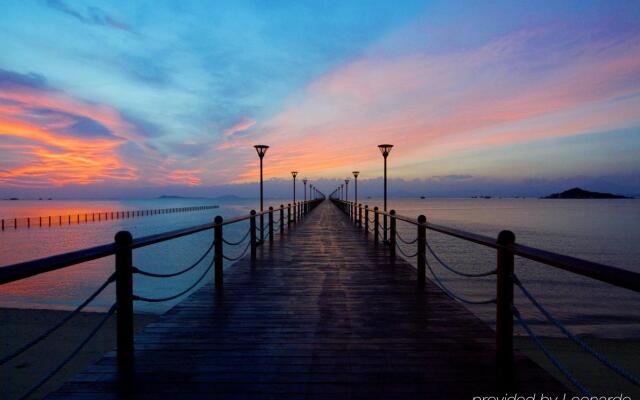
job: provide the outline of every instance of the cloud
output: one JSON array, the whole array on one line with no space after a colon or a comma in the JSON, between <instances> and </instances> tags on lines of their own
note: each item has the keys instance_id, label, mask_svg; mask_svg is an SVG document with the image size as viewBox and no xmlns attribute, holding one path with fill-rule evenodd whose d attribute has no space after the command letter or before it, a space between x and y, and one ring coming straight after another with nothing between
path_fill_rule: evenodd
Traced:
<instances>
[{"instance_id":1,"label":"cloud","mask_svg":"<svg viewBox=\"0 0 640 400\"><path fill-rule=\"evenodd\" d=\"M181 167L170 168L170 162L163 159L146 141L145 123L129 119L113 108L75 98L48 85L43 77L34 73L24 74L0 70L0 133L0 147L5 155L0 162L0 183L15 187L63 186L73 184L94 184L99 182L136 181L142 178L142 168L145 181L153 181L159 178L156 171L165 176L174 176L169 180L194 183L196 178L185 173ZM135 147L135 157L122 157L122 150L131 145ZM182 171L172 175L174 169Z\"/></svg>"},{"instance_id":2,"label":"cloud","mask_svg":"<svg viewBox=\"0 0 640 400\"><path fill-rule=\"evenodd\" d=\"M392 156L397 170L405 176L424 176L425 171L417 167L433 159L431 173L472 172L457 169L455 159L465 151L499 147L551 137L568 136L640 125L637 95L640 91L640 32L637 28L611 34L608 26L591 26L589 35L576 27L550 25L513 31L475 46L436 53L417 47L405 51L389 52L388 47L419 41L403 31L386 42L385 47L374 47L313 81L290 100L287 107L262 125L257 139L288 155L287 163L269 162L275 176L284 176L291 166L308 171L322 170L326 174L342 174L356 166L367 174L379 170L376 144L392 141L395 145ZM249 162L246 174L241 174L239 179L252 179L254 164Z\"/></svg>"},{"instance_id":3,"label":"cloud","mask_svg":"<svg viewBox=\"0 0 640 400\"><path fill-rule=\"evenodd\" d=\"M134 33L130 26L114 17L98 7L93 6L89 7L83 12L76 10L61 0L48 0L47 5L55 10L70 16L83 23L93 25L101 26L131 33Z\"/></svg>"},{"instance_id":4,"label":"cloud","mask_svg":"<svg viewBox=\"0 0 640 400\"><path fill-rule=\"evenodd\" d=\"M235 124L223 132L223 137L227 138L231 137L240 132L244 132L256 124L255 120L248 118L242 118L239 122Z\"/></svg>"}]
</instances>

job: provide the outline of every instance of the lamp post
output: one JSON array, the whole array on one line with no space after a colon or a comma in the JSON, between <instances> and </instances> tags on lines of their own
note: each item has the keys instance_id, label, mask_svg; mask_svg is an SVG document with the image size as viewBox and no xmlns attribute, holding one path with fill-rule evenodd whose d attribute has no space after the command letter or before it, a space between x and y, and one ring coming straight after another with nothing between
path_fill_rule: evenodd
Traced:
<instances>
[{"instance_id":1,"label":"lamp post","mask_svg":"<svg viewBox=\"0 0 640 400\"><path fill-rule=\"evenodd\" d=\"M387 158L393 146L394 145L388 144L382 144L378 146L384 159L384 212L387 213ZM383 239L386 243L387 239L387 217L388 216L384 215L383 234Z\"/></svg>"},{"instance_id":2,"label":"lamp post","mask_svg":"<svg viewBox=\"0 0 640 400\"><path fill-rule=\"evenodd\" d=\"M264 238L263 231L264 221L264 217L262 213L264 208L263 201L263 158L269 146L265 145L255 145L254 147L256 150L260 160L260 209L261 213L260 217L261 233L261 242Z\"/></svg>"},{"instance_id":3,"label":"lamp post","mask_svg":"<svg viewBox=\"0 0 640 400\"><path fill-rule=\"evenodd\" d=\"M354 177L355 183L355 202L357 205L358 201L358 192L357 181L359 173L359 171L353 171L352 173Z\"/></svg>"},{"instance_id":4,"label":"lamp post","mask_svg":"<svg viewBox=\"0 0 640 400\"><path fill-rule=\"evenodd\" d=\"M345 201L348 201L348 184L350 180L347 178L344 179L346 188L345 193Z\"/></svg>"},{"instance_id":5,"label":"lamp post","mask_svg":"<svg viewBox=\"0 0 640 400\"><path fill-rule=\"evenodd\" d=\"M296 171L291 171L291 172L293 179L293 204L297 203L296 202L296 194L295 185L296 179L298 172Z\"/></svg>"},{"instance_id":6,"label":"lamp post","mask_svg":"<svg viewBox=\"0 0 640 400\"><path fill-rule=\"evenodd\" d=\"M340 187L340 199L343 200L344 200L344 184L341 184Z\"/></svg>"},{"instance_id":7,"label":"lamp post","mask_svg":"<svg viewBox=\"0 0 640 400\"><path fill-rule=\"evenodd\" d=\"M307 193L306 191L308 179L305 177L303 178L304 192L304 197L303 210L307 211L306 210L306 206L307 207L306 203L307 199Z\"/></svg>"},{"instance_id":8,"label":"lamp post","mask_svg":"<svg viewBox=\"0 0 640 400\"><path fill-rule=\"evenodd\" d=\"M308 181L307 177L303 178L304 192L304 200L306 203L307 197L306 186Z\"/></svg>"}]
</instances>

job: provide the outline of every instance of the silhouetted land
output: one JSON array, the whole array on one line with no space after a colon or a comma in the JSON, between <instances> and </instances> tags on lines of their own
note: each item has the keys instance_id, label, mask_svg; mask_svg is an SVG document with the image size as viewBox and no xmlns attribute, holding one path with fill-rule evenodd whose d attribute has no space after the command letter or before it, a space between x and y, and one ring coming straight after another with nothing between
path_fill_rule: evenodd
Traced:
<instances>
[{"instance_id":1,"label":"silhouetted land","mask_svg":"<svg viewBox=\"0 0 640 400\"><path fill-rule=\"evenodd\" d=\"M608 193L596 192L587 191L580 188L575 188L559 193L555 193L542 198L546 199L629 199L630 197Z\"/></svg>"}]
</instances>

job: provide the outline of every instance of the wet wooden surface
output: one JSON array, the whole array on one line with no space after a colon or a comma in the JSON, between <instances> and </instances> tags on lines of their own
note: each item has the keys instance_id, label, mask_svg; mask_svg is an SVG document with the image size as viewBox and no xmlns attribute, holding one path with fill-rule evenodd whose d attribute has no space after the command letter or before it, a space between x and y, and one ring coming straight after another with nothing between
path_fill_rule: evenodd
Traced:
<instances>
[{"instance_id":1,"label":"wet wooden surface","mask_svg":"<svg viewBox=\"0 0 640 400\"><path fill-rule=\"evenodd\" d=\"M326 201L282 237L277 234L273 245L260 248L255 266L245 258L225 271L224 293L215 294L212 285L208 284L144 329L136 338L136 361L130 376L117 375L115 352L111 352L48 398L54 399L169 398L261 398L283 399L296 398L415 398L470 399L474 396L491 394L504 395L506 389L496 380L494 332L464 307L452 300L430 283L423 292L417 289L415 269L401 259L392 264L384 248L377 248L330 202ZM566 390L536 365L519 354L516 358L514 390L520 394L537 392L556 393Z\"/></svg>"}]
</instances>

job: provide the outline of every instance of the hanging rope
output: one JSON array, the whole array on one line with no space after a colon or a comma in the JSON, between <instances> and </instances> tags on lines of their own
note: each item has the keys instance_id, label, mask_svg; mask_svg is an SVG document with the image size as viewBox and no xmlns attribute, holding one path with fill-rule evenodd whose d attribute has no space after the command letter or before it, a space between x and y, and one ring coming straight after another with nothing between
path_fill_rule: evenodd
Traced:
<instances>
[{"instance_id":1,"label":"hanging rope","mask_svg":"<svg viewBox=\"0 0 640 400\"><path fill-rule=\"evenodd\" d=\"M214 242L212 242L210 246L200 258L191 265L183 270L172 273L165 274L159 273L155 273L147 271L142 270L134 266L133 268L133 272L145 276L153 277L158 278L168 278L177 276L185 273L191 270L200 264L206 257L210 253L214 246Z\"/></svg>"},{"instance_id":2,"label":"hanging rope","mask_svg":"<svg viewBox=\"0 0 640 400\"><path fill-rule=\"evenodd\" d=\"M231 261L236 261L245 256L245 255L251 244L251 242L248 242L241 254L236 257L229 257L223 254L223 258L226 260Z\"/></svg>"},{"instance_id":3,"label":"hanging rope","mask_svg":"<svg viewBox=\"0 0 640 400\"><path fill-rule=\"evenodd\" d=\"M447 294L454 299L464 303L474 305L487 304L496 303L496 298L485 300L475 300L462 297L454 293L445 286L443 284L434 272L429 262L427 260L426 265L434 278L436 285Z\"/></svg>"},{"instance_id":4,"label":"hanging rope","mask_svg":"<svg viewBox=\"0 0 640 400\"><path fill-rule=\"evenodd\" d=\"M10 361L46 338L74 317L91 302L110 284L115 281L115 273L113 273L99 288L69 314L55 325L37 337L21 347L11 354L6 356L0 360L0 366Z\"/></svg>"},{"instance_id":5,"label":"hanging rope","mask_svg":"<svg viewBox=\"0 0 640 400\"><path fill-rule=\"evenodd\" d=\"M416 243L418 239L417 237L411 241L408 241L404 239L401 235L399 230L396 230L396 237L403 243L409 245Z\"/></svg>"},{"instance_id":6,"label":"hanging rope","mask_svg":"<svg viewBox=\"0 0 640 400\"><path fill-rule=\"evenodd\" d=\"M410 255L404 252L404 251L396 241L396 247L401 254L406 258L412 258L417 256L418 252L416 249L416 252Z\"/></svg>"},{"instance_id":7,"label":"hanging rope","mask_svg":"<svg viewBox=\"0 0 640 400\"><path fill-rule=\"evenodd\" d=\"M228 245L233 246L239 245L240 244L246 240L246 239L250 233L250 229L248 229L244 236L239 241L235 242L230 242L223 238L223 242Z\"/></svg>"},{"instance_id":8,"label":"hanging rope","mask_svg":"<svg viewBox=\"0 0 640 400\"><path fill-rule=\"evenodd\" d=\"M133 294L133 300L156 303L157 302L161 302L173 300L186 294L194 288L203 280L206 275L211 269L215 260L213 258L211 262L202 274L193 284L183 291L174 295L161 298L149 298Z\"/></svg>"},{"instance_id":9,"label":"hanging rope","mask_svg":"<svg viewBox=\"0 0 640 400\"><path fill-rule=\"evenodd\" d=\"M117 307L114 303L103 318L85 338L60 364L53 369L35 385L30 388L28 392L23 395L19 400L27 399L36 391L63 368L70 360L74 358L89 341L100 329L114 313Z\"/></svg>"},{"instance_id":10,"label":"hanging rope","mask_svg":"<svg viewBox=\"0 0 640 400\"><path fill-rule=\"evenodd\" d=\"M640 380L620 366L609 360L603 355L593 349L586 343L567 329L561 322L551 315L549 311L545 309L525 287L515 274L513 275L514 284L518 286L523 293L540 312L554 325L564 334L584 351L596 358L599 361L613 371L625 379L637 386L640 386Z\"/></svg>"},{"instance_id":11,"label":"hanging rope","mask_svg":"<svg viewBox=\"0 0 640 400\"><path fill-rule=\"evenodd\" d=\"M531 329L521 316L519 310L514 306L512 306L512 311L517 320L538 347L552 363L583 395L592 396L588 389L579 382L566 368L544 345L539 338Z\"/></svg>"},{"instance_id":12,"label":"hanging rope","mask_svg":"<svg viewBox=\"0 0 640 400\"><path fill-rule=\"evenodd\" d=\"M425 239L426 246L429 251L438 262L440 264L446 269L455 274L461 276L475 278L480 277L484 277L496 274L496 269L484 272L478 273L469 273L458 270L450 266L436 254L429 244L430 243Z\"/></svg>"}]
</instances>

